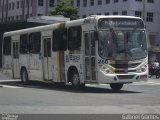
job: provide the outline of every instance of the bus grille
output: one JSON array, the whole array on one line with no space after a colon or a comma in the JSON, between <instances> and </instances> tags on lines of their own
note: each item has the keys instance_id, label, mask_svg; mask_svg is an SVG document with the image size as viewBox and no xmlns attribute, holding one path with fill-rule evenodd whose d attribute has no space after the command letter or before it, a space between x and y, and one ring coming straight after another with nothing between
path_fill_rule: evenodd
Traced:
<instances>
[{"instance_id":1,"label":"bus grille","mask_svg":"<svg viewBox=\"0 0 160 120\"><path fill-rule=\"evenodd\" d=\"M126 64L110 64L112 67L117 68L135 68L142 63L132 63L128 64L124 63Z\"/></svg>"},{"instance_id":2,"label":"bus grille","mask_svg":"<svg viewBox=\"0 0 160 120\"><path fill-rule=\"evenodd\" d=\"M134 77L134 75L117 75L118 79L133 79Z\"/></svg>"},{"instance_id":3,"label":"bus grille","mask_svg":"<svg viewBox=\"0 0 160 120\"><path fill-rule=\"evenodd\" d=\"M132 64L128 64L129 69L130 68L134 68L141 64L142 63L130 63Z\"/></svg>"}]
</instances>

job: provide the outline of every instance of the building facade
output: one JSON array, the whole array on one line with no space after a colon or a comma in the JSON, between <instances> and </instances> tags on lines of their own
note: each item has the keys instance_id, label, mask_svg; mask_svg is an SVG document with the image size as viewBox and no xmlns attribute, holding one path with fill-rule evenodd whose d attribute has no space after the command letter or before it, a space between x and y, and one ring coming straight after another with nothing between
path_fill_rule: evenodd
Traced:
<instances>
[{"instance_id":1,"label":"building facade","mask_svg":"<svg viewBox=\"0 0 160 120\"><path fill-rule=\"evenodd\" d=\"M56 0L0 0L0 20L1 24L3 22L10 22L15 21L24 20L31 17L38 16L46 16L48 15L48 11L52 9L53 9L53 8L55 1Z\"/></svg>"},{"instance_id":2,"label":"building facade","mask_svg":"<svg viewBox=\"0 0 160 120\"><path fill-rule=\"evenodd\" d=\"M80 8L79 10L79 14L80 18L84 18L90 15L124 15L137 16L143 18L145 22L147 30L149 34L151 49L154 50L160 51L160 4L160 0L71 0L71 4L74 6L78 6ZM17 21L26 19L30 17L38 16L47 15L49 10L54 9L54 5L60 0L0 0L0 23L7 22Z\"/></svg>"}]
</instances>

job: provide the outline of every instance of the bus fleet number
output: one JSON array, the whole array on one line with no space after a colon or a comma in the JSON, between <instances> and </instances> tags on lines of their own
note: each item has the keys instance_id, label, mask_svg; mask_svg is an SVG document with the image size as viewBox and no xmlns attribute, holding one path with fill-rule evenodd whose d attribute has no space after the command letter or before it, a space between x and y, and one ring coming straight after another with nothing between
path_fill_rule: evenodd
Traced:
<instances>
[{"instance_id":1,"label":"bus fleet number","mask_svg":"<svg viewBox=\"0 0 160 120\"><path fill-rule=\"evenodd\" d=\"M98 64L108 64L108 61L103 59L104 60L100 59L98 60Z\"/></svg>"}]
</instances>

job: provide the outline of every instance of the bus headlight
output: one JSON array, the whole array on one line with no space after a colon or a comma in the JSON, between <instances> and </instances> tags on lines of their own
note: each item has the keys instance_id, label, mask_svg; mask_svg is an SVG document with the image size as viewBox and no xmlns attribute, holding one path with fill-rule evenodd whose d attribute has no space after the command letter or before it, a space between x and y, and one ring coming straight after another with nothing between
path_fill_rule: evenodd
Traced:
<instances>
[{"instance_id":1,"label":"bus headlight","mask_svg":"<svg viewBox=\"0 0 160 120\"><path fill-rule=\"evenodd\" d=\"M141 69L142 72L145 72L147 69L147 65L144 65Z\"/></svg>"},{"instance_id":2,"label":"bus headlight","mask_svg":"<svg viewBox=\"0 0 160 120\"><path fill-rule=\"evenodd\" d=\"M107 74L111 73L109 68L105 69L105 71Z\"/></svg>"},{"instance_id":3,"label":"bus headlight","mask_svg":"<svg viewBox=\"0 0 160 120\"><path fill-rule=\"evenodd\" d=\"M148 68L147 65L143 65L137 72L139 73L144 72L146 72L147 68Z\"/></svg>"},{"instance_id":4,"label":"bus headlight","mask_svg":"<svg viewBox=\"0 0 160 120\"><path fill-rule=\"evenodd\" d=\"M112 73L110 68L109 67L104 65L101 70L103 72L106 74L111 74Z\"/></svg>"}]
</instances>

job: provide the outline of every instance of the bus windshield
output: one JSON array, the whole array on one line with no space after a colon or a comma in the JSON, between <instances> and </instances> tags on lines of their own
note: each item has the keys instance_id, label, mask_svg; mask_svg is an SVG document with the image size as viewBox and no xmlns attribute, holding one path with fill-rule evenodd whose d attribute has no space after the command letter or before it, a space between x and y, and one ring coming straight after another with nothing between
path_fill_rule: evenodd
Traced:
<instances>
[{"instance_id":1,"label":"bus windshield","mask_svg":"<svg viewBox=\"0 0 160 120\"><path fill-rule=\"evenodd\" d=\"M98 50L100 57L105 58L103 59L121 60L136 60L145 58L147 55L147 46L146 35L144 30L117 30L111 29L109 30L99 30L99 45Z\"/></svg>"}]
</instances>

